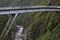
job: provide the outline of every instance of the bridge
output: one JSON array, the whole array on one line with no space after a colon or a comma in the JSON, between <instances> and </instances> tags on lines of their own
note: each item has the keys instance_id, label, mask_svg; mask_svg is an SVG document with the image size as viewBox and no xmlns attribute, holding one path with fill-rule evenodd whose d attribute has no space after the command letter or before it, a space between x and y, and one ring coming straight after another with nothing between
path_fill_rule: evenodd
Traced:
<instances>
[{"instance_id":1,"label":"bridge","mask_svg":"<svg viewBox=\"0 0 60 40\"><path fill-rule=\"evenodd\" d=\"M0 10L0 15L9 14L14 14L19 13L32 12L45 11L60 11L60 6L25 6L19 7L21 6L17 7L1 7Z\"/></svg>"}]
</instances>

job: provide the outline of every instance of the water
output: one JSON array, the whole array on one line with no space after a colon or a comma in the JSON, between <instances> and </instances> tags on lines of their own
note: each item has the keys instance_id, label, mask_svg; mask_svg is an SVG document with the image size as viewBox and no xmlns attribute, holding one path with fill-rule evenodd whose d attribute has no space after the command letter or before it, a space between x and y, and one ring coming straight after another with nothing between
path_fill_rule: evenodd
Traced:
<instances>
[{"instance_id":1,"label":"water","mask_svg":"<svg viewBox=\"0 0 60 40\"><path fill-rule=\"evenodd\" d=\"M19 28L16 33L15 38L16 36L15 40L23 40L23 38L21 37L23 29L23 26L17 26L17 28Z\"/></svg>"}]
</instances>

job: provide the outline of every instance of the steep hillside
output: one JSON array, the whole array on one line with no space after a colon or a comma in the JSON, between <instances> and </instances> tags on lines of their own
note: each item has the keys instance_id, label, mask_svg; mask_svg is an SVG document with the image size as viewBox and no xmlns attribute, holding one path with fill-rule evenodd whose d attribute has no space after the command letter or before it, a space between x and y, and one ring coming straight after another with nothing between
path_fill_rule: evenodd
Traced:
<instances>
[{"instance_id":1,"label":"steep hillside","mask_svg":"<svg viewBox=\"0 0 60 40\"><path fill-rule=\"evenodd\" d=\"M31 14L25 14L23 15L23 14L20 14L20 20L19 20L19 18L18 19L19 20L18 22L18 24L20 24L23 25L24 23L25 31L27 29L27 32L30 35L29 38L30 40L59 40L60 38L59 34L60 34L60 17L59 17L59 14L57 12L39 12L34 14L34 13L31 13ZM19 21L21 21L19 22ZM21 16L22 15L22 16ZM19 17L19 16L18 16ZM26 31L25 32L26 32Z\"/></svg>"},{"instance_id":2,"label":"steep hillside","mask_svg":"<svg viewBox=\"0 0 60 40\"><path fill-rule=\"evenodd\" d=\"M28 40L60 40L60 35L59 37L60 31L60 14L59 16L60 12L36 12L34 13L25 13L27 14L23 13L25 14L20 14L17 18L16 22L18 23L16 24L23 25L25 29L24 30L24 34L25 32L29 34L26 36L29 36L29 38L27 37ZM35 5L36 6L37 5L39 6L44 5L42 6L49 5L55 5L59 6L60 5L60 1L58 0L0 0L0 7L5 6L5 7L8 6L28 6ZM1 16L0 14L0 34L2 32L1 29L2 31L5 26L7 18L8 20L9 15L3 15ZM11 32L9 32L9 33L5 40L11 40L10 37Z\"/></svg>"},{"instance_id":3,"label":"steep hillside","mask_svg":"<svg viewBox=\"0 0 60 40\"><path fill-rule=\"evenodd\" d=\"M30 40L60 40L60 35L59 37L60 31L60 14L59 16L60 12L34 12L36 13L32 13L20 14L17 18L17 23L21 25L24 25L25 31L27 33L28 33L27 37L28 35L27 39ZM58 5L59 7L59 1L55 0L49 1L51 2L47 1L49 2L45 4L46 0L43 2L38 2L34 4L38 5L42 5L40 4L44 5ZM54 3L55 4L53 4L53 3Z\"/></svg>"}]
</instances>

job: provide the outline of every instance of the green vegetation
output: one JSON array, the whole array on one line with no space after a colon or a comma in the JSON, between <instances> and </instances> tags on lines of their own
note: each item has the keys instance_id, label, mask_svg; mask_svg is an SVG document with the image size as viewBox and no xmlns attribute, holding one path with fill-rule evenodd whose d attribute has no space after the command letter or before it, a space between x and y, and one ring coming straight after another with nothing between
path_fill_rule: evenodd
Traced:
<instances>
[{"instance_id":1,"label":"green vegetation","mask_svg":"<svg viewBox=\"0 0 60 40\"><path fill-rule=\"evenodd\" d=\"M60 12L37 12L33 13L25 13L27 14L23 13L25 14L20 14L17 18L16 22L18 23L16 24L23 25L25 29L25 30L28 32L26 33L31 32L29 33L30 37L29 39L32 40L60 40ZM49 5L49 2L51 1L47 0L8 0L10 1L6 0L7 2L8 3L4 2L3 1L3 0L2 1L0 0L0 7L3 6L24 6L22 5L26 6L25 5L29 6L34 5L40 5L38 6L45 5ZM0 15L0 35L2 31L5 26L6 23L9 16L7 15ZM55 0L57 2L55 4L51 4L51 5L55 5L59 6L60 5L60 1L59 0ZM6 38L6 40L11 40L10 37L10 33L11 35L10 31L9 34ZM5 3L6 3L6 4L5 5ZM53 1L53 0L52 0L52 1Z\"/></svg>"},{"instance_id":2,"label":"green vegetation","mask_svg":"<svg viewBox=\"0 0 60 40\"><path fill-rule=\"evenodd\" d=\"M28 29L28 31L27 32L30 32L30 36L31 38L30 38L31 40L59 40L60 38L59 34L60 34L60 17L59 17L59 14L57 12L39 12L34 14L34 13L31 13L31 14L25 14L23 15L23 14L19 14L22 15L22 16L19 16L17 17L18 20L17 21L18 24L22 25L22 24L24 24L25 29ZM23 17L22 16L23 16ZM20 20L19 20L20 19ZM20 21L20 22L19 22Z\"/></svg>"}]
</instances>

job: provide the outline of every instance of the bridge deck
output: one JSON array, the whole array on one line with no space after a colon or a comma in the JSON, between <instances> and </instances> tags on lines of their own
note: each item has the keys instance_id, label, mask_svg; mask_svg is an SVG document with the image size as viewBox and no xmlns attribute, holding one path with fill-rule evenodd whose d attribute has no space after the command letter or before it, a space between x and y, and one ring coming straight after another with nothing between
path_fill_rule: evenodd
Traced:
<instances>
[{"instance_id":1,"label":"bridge deck","mask_svg":"<svg viewBox=\"0 0 60 40\"><path fill-rule=\"evenodd\" d=\"M1 7L0 10L0 15L3 14L10 14L23 13L28 12L32 12L45 11L60 11L60 6L24 6L20 7Z\"/></svg>"}]
</instances>

